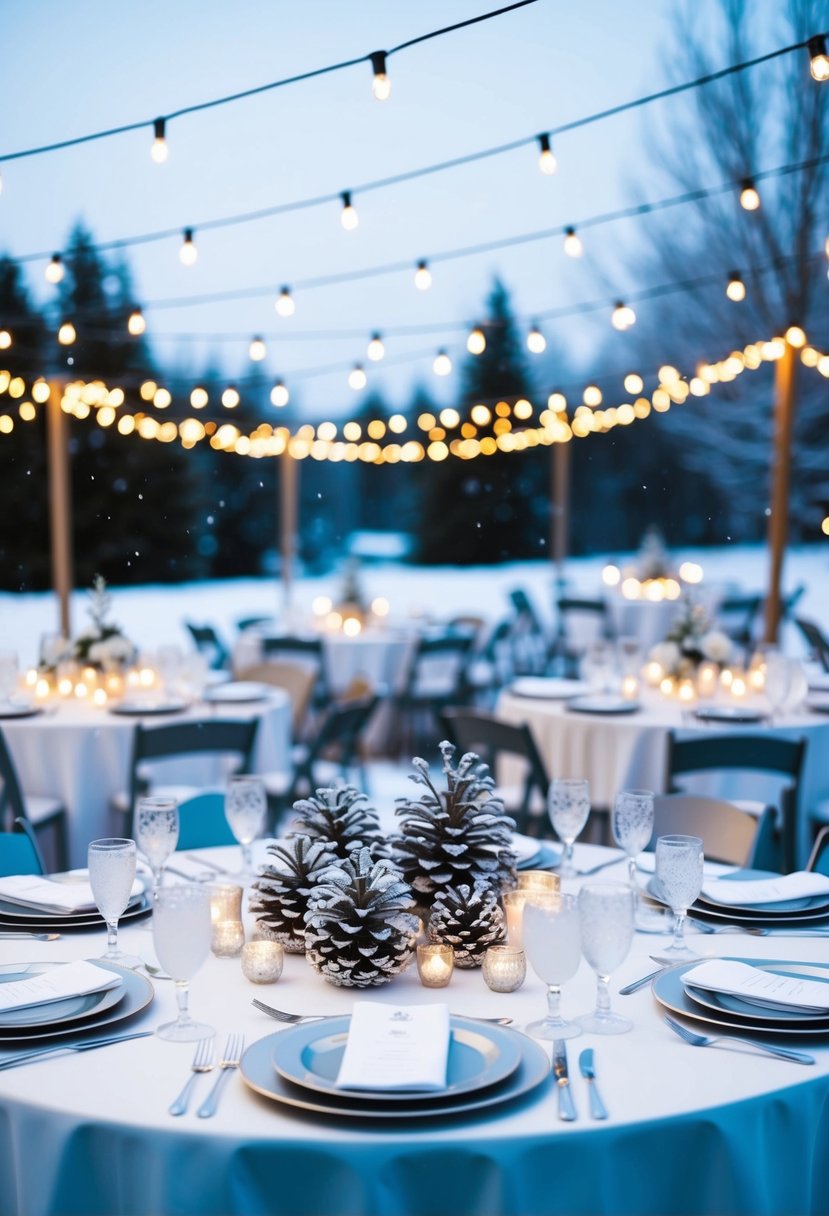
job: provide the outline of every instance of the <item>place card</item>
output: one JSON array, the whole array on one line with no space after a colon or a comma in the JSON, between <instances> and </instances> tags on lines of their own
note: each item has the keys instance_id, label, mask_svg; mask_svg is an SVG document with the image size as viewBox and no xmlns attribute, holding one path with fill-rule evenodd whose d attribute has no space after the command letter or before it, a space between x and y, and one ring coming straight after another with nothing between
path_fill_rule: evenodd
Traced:
<instances>
[{"instance_id":1,"label":"place card","mask_svg":"<svg viewBox=\"0 0 829 1216\"><path fill-rule=\"evenodd\" d=\"M829 1013L829 983L820 980L781 975L739 962L718 959L707 961L685 972L682 977L683 984L730 995L770 1008L806 1010L824 1014Z\"/></svg>"},{"instance_id":2,"label":"place card","mask_svg":"<svg viewBox=\"0 0 829 1216\"><path fill-rule=\"evenodd\" d=\"M48 970L40 975L0 984L0 1013L53 1003L64 999L107 990L121 985L123 981L120 975L99 967L93 963L81 960Z\"/></svg>"},{"instance_id":3,"label":"place card","mask_svg":"<svg viewBox=\"0 0 829 1216\"><path fill-rule=\"evenodd\" d=\"M403 1006L358 1002L354 1006L347 1042L336 1083L339 1088L387 1091L433 1091L445 1088L450 1037L450 1020L448 1008L445 1004Z\"/></svg>"}]
</instances>

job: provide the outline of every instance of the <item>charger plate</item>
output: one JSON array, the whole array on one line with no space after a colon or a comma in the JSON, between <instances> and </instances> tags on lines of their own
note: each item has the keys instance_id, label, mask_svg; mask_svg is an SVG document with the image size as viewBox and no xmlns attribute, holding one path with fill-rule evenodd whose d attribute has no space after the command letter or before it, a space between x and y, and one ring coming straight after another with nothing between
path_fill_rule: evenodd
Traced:
<instances>
[{"instance_id":1,"label":"charger plate","mask_svg":"<svg viewBox=\"0 0 829 1216\"><path fill-rule=\"evenodd\" d=\"M25 718L40 715L43 711L42 706L21 702L19 703L6 701L0 703L0 719L12 719Z\"/></svg>"},{"instance_id":2,"label":"charger plate","mask_svg":"<svg viewBox=\"0 0 829 1216\"><path fill-rule=\"evenodd\" d=\"M61 932L105 927L105 921L96 910L81 914L60 915L41 913L18 909L0 900L0 931L11 931ZM128 920L138 919L148 916L152 910L151 902L146 894L142 894L119 916L119 925Z\"/></svg>"},{"instance_id":3,"label":"charger plate","mask_svg":"<svg viewBox=\"0 0 829 1216\"><path fill-rule=\"evenodd\" d=\"M367 1102L409 1102L414 1098L438 1104L448 1097L483 1089L503 1081L517 1069L521 1060L521 1040L517 1034L497 1025L488 1025L452 1016L448 1059L446 1088L439 1091L391 1091L344 1089L335 1084L347 1041L351 1017L343 1016L328 1019L323 1023L299 1025L278 1035L273 1058L275 1069L282 1078L306 1089L339 1097L352 1096Z\"/></svg>"},{"instance_id":4,"label":"charger plate","mask_svg":"<svg viewBox=\"0 0 829 1216\"><path fill-rule=\"evenodd\" d=\"M734 995L720 992L685 983L684 988L687 995L697 1004L716 1012L735 1015L746 1021L757 1022L765 1026L772 1023L795 1024L804 1023L811 1027L816 1026L829 1030L829 1013L824 1014L817 1010L809 1011L767 1005L742 999ZM829 988L827 994L827 1006L829 1006ZM763 969L774 970L765 966Z\"/></svg>"},{"instance_id":5,"label":"charger plate","mask_svg":"<svg viewBox=\"0 0 829 1216\"><path fill-rule=\"evenodd\" d=\"M513 1101L529 1093L550 1077L549 1054L530 1038L513 1031L520 1043L521 1059L517 1068L500 1083L481 1090L452 1096L440 1095L440 1099L410 1095L408 1101L365 1101L363 1095L342 1092L340 1096L306 1090L280 1076L274 1068L274 1053L278 1039L289 1031L284 1030L268 1036L251 1045L243 1055L240 1066L241 1077L253 1091L277 1103L297 1109L345 1119L389 1120L436 1119L483 1110ZM474 1025L466 1019L453 1019L468 1025Z\"/></svg>"},{"instance_id":6,"label":"charger plate","mask_svg":"<svg viewBox=\"0 0 829 1216\"><path fill-rule=\"evenodd\" d=\"M241 704L259 702L267 698L271 691L269 687L262 683L247 681L233 681L208 689L205 693L203 699L208 702L215 703Z\"/></svg>"},{"instance_id":7,"label":"charger plate","mask_svg":"<svg viewBox=\"0 0 829 1216\"><path fill-rule=\"evenodd\" d=\"M755 907L715 904L708 902L701 895L688 910L692 915L709 921L744 924L748 926L764 927L768 926L783 927L787 925L809 924L815 922L829 922L829 906L820 906L798 910L780 911L780 905L767 905ZM664 906L669 906L660 891L655 874L646 884L646 891L649 897ZM741 871L741 876L755 878L772 876L765 872ZM737 880L736 874L728 874L729 879Z\"/></svg>"},{"instance_id":8,"label":"charger plate","mask_svg":"<svg viewBox=\"0 0 829 1216\"><path fill-rule=\"evenodd\" d=\"M727 1030L829 1039L829 1021L818 1018L805 1021L797 1017L786 1019L776 1014L772 1016L762 1016L759 1011L748 1015L723 1008L713 1009L696 1002L686 991L682 981L683 975L701 960L695 959L673 965L659 973L652 982L652 992L658 1003L664 1008L694 1021L723 1028ZM829 964L811 963L794 963L787 960L762 960L730 957L728 961L736 961L794 976L825 979L829 977Z\"/></svg>"},{"instance_id":9,"label":"charger plate","mask_svg":"<svg viewBox=\"0 0 829 1216\"><path fill-rule=\"evenodd\" d=\"M111 706L109 712L115 715L135 717L157 716L180 713L187 709L187 702L178 699L160 700L149 700L143 701L137 700L133 701L125 700Z\"/></svg>"},{"instance_id":10,"label":"charger plate","mask_svg":"<svg viewBox=\"0 0 829 1216\"><path fill-rule=\"evenodd\" d=\"M745 706L710 706L695 710L694 715L697 719L704 722L708 721L735 724L741 724L758 723L763 721L769 716L765 712Z\"/></svg>"},{"instance_id":11,"label":"charger plate","mask_svg":"<svg viewBox=\"0 0 829 1216\"><path fill-rule=\"evenodd\" d=\"M597 694L578 697L568 701L566 707L568 711L588 714L607 715L620 715L638 712L641 708L640 702L628 700L615 694Z\"/></svg>"},{"instance_id":12,"label":"charger plate","mask_svg":"<svg viewBox=\"0 0 829 1216\"><path fill-rule=\"evenodd\" d=\"M520 677L512 682L508 690L511 695L534 699L551 700L568 699L589 692L589 686L586 682L576 679L548 677L530 677Z\"/></svg>"},{"instance_id":13,"label":"charger plate","mask_svg":"<svg viewBox=\"0 0 829 1216\"><path fill-rule=\"evenodd\" d=\"M0 1012L0 1031L27 1030L58 1024L63 1025L102 1013L118 1004L126 994L123 985L117 988L68 997L60 1000L27 1008ZM65 964L54 962L39 962L20 965L17 971L0 973L0 984L37 976Z\"/></svg>"},{"instance_id":14,"label":"charger plate","mask_svg":"<svg viewBox=\"0 0 829 1216\"><path fill-rule=\"evenodd\" d=\"M154 987L146 976L103 959L99 958L88 960L121 976L123 981L123 995L118 1003L106 1009L92 1012L80 1023L73 1022L68 1027L65 1023L45 1027L28 1027L15 1030L0 1027L0 1043L7 1047L27 1045L32 1042L52 1039L71 1034L76 1035L93 1029L97 1030L127 1020L144 1010L154 999ZM12 973L4 973L0 978L9 981Z\"/></svg>"}]
</instances>

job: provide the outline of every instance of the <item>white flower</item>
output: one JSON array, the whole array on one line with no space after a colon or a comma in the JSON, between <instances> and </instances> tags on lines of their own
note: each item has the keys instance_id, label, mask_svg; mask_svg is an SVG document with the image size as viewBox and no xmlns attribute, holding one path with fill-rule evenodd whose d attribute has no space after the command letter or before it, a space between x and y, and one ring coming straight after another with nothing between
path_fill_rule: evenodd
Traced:
<instances>
[{"instance_id":1,"label":"white flower","mask_svg":"<svg viewBox=\"0 0 829 1216\"><path fill-rule=\"evenodd\" d=\"M71 653L72 644L69 640L63 637L44 638L41 653L41 663L48 667L54 667Z\"/></svg>"},{"instance_id":2,"label":"white flower","mask_svg":"<svg viewBox=\"0 0 829 1216\"><path fill-rule=\"evenodd\" d=\"M673 641L665 641L654 646L649 653L650 661L659 663L665 672L671 672L678 666L681 656L680 647Z\"/></svg>"},{"instance_id":3,"label":"white flower","mask_svg":"<svg viewBox=\"0 0 829 1216\"><path fill-rule=\"evenodd\" d=\"M721 631L713 630L708 632L702 637L700 647L705 658L718 663L727 663L732 651L732 643L728 636Z\"/></svg>"},{"instance_id":4,"label":"white flower","mask_svg":"<svg viewBox=\"0 0 829 1216\"><path fill-rule=\"evenodd\" d=\"M132 658L134 651L132 644L123 635L113 635L103 641L96 642L89 648L88 657L90 662L100 664L127 662Z\"/></svg>"}]
</instances>

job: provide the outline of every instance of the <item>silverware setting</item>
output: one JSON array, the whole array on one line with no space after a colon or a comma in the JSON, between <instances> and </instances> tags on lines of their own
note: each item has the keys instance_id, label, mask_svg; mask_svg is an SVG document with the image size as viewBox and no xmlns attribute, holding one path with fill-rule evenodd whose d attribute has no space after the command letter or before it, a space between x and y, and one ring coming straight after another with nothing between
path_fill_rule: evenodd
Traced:
<instances>
[{"instance_id":1,"label":"silverware setting","mask_svg":"<svg viewBox=\"0 0 829 1216\"><path fill-rule=\"evenodd\" d=\"M653 971L626 985L618 990L619 995L629 995L639 990L648 984L665 969L661 966Z\"/></svg>"},{"instance_id":2,"label":"silverware setting","mask_svg":"<svg viewBox=\"0 0 829 1216\"><path fill-rule=\"evenodd\" d=\"M816 1062L813 1056L790 1049L773 1046L756 1040L729 1035L721 1035L711 1036L695 1033L668 1015L664 1015L664 1021L682 1040L694 1047L706 1047L721 1043L727 1047L731 1044L740 1044L777 1058L806 1065L812 1065Z\"/></svg>"},{"instance_id":3,"label":"silverware setting","mask_svg":"<svg viewBox=\"0 0 829 1216\"><path fill-rule=\"evenodd\" d=\"M592 1118L598 1120L604 1120L608 1118L608 1112L597 1090L593 1048L586 1048L579 1054L579 1066L581 1074L587 1083L590 1111Z\"/></svg>"},{"instance_id":4,"label":"silverware setting","mask_svg":"<svg viewBox=\"0 0 829 1216\"><path fill-rule=\"evenodd\" d=\"M564 1040L555 1040L553 1046L552 1070L556 1081L558 1097L558 1113L561 1120L569 1122L578 1119L573 1099L569 1077L566 1044Z\"/></svg>"},{"instance_id":5,"label":"silverware setting","mask_svg":"<svg viewBox=\"0 0 829 1216\"><path fill-rule=\"evenodd\" d=\"M240 1034L230 1034L227 1039L223 1053L218 1063L219 1074L207 1098L197 1110L198 1117L203 1118L211 1117L215 1114L220 1096L226 1081L231 1072L238 1069L245 1044L245 1036Z\"/></svg>"},{"instance_id":6,"label":"silverware setting","mask_svg":"<svg viewBox=\"0 0 829 1216\"><path fill-rule=\"evenodd\" d=\"M309 1022L324 1021L335 1015L301 1015L280 1010L267 1004L256 998L252 998L252 1003L256 1008L277 1020L287 1024L301 1024ZM505 1026L513 1024L513 1019L507 1017L487 1018L463 1014L459 1016L469 1017L471 1020Z\"/></svg>"},{"instance_id":7,"label":"silverware setting","mask_svg":"<svg viewBox=\"0 0 829 1216\"><path fill-rule=\"evenodd\" d=\"M191 1075L184 1086L180 1093L168 1108L168 1113L173 1116L179 1116L186 1113L192 1088L200 1074L210 1072L214 1067L214 1047L215 1039L212 1035L198 1042L191 1068Z\"/></svg>"},{"instance_id":8,"label":"silverware setting","mask_svg":"<svg viewBox=\"0 0 829 1216\"><path fill-rule=\"evenodd\" d=\"M736 923L719 924L714 925L691 916L686 917L687 922L703 934L713 934L727 932L745 933L754 936L767 936L771 930L767 928Z\"/></svg>"},{"instance_id":9,"label":"silverware setting","mask_svg":"<svg viewBox=\"0 0 829 1216\"><path fill-rule=\"evenodd\" d=\"M18 940L23 939L43 941L52 941L59 940L61 936L59 933L42 933L22 931L2 931L0 934L0 939L7 940Z\"/></svg>"},{"instance_id":10,"label":"silverware setting","mask_svg":"<svg viewBox=\"0 0 829 1216\"><path fill-rule=\"evenodd\" d=\"M52 1056L69 1052L81 1052L118 1043L151 1036L153 1031L146 1031L120 1035L104 1037L83 1042L67 1044L55 1044L39 1048L11 1057L0 1060L0 1070L6 1070L32 1061L42 1057Z\"/></svg>"},{"instance_id":11,"label":"silverware setting","mask_svg":"<svg viewBox=\"0 0 829 1216\"><path fill-rule=\"evenodd\" d=\"M605 869L619 864L625 860L625 853L620 853L619 855L611 859L602 862L590 868L577 871L578 877L587 877L595 874Z\"/></svg>"}]
</instances>

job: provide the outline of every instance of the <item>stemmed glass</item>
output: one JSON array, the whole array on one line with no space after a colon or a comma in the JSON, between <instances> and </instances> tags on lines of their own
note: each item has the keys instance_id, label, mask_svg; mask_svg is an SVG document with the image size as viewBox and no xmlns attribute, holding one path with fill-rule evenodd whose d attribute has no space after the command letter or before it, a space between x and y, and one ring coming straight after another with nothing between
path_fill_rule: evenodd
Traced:
<instances>
[{"instance_id":1,"label":"stemmed glass","mask_svg":"<svg viewBox=\"0 0 829 1216\"><path fill-rule=\"evenodd\" d=\"M697 837L681 835L669 835L658 837L656 845L656 875L662 896L674 912L673 941L664 953L675 961L698 957L684 942L684 927L687 910L699 895L703 879L703 840Z\"/></svg>"},{"instance_id":2,"label":"stemmed glass","mask_svg":"<svg viewBox=\"0 0 829 1216\"><path fill-rule=\"evenodd\" d=\"M573 847L575 841L585 826L590 810L589 786L586 779L568 779L555 779L551 782L548 803L549 813L553 828L565 846L558 870L560 877L575 877L576 871L573 862Z\"/></svg>"},{"instance_id":3,"label":"stemmed glass","mask_svg":"<svg viewBox=\"0 0 829 1216\"><path fill-rule=\"evenodd\" d=\"M773 723L780 718L791 693L793 680L793 665L787 657L778 652L771 651L766 654L765 664L764 690L771 709L769 721Z\"/></svg>"},{"instance_id":4,"label":"stemmed glass","mask_svg":"<svg viewBox=\"0 0 829 1216\"><path fill-rule=\"evenodd\" d=\"M225 813L227 821L234 836L241 846L243 858L242 875L251 875L253 866L251 844L261 833L265 825L267 809L267 797L263 781L260 777L245 775L231 777L225 800Z\"/></svg>"},{"instance_id":5,"label":"stemmed glass","mask_svg":"<svg viewBox=\"0 0 829 1216\"><path fill-rule=\"evenodd\" d=\"M135 965L139 960L125 954L118 946L118 920L128 905L136 870L136 844L134 840L123 838L105 838L91 842L88 849L89 880L97 907L107 926L108 939L106 952L100 957L128 966Z\"/></svg>"},{"instance_id":6,"label":"stemmed glass","mask_svg":"<svg viewBox=\"0 0 829 1216\"><path fill-rule=\"evenodd\" d=\"M14 651L0 651L0 702L10 702L16 690L19 672L18 657Z\"/></svg>"},{"instance_id":7,"label":"stemmed glass","mask_svg":"<svg viewBox=\"0 0 829 1216\"><path fill-rule=\"evenodd\" d=\"M155 951L161 966L175 981L178 1012L177 1020L160 1025L155 1032L158 1037L172 1041L183 1042L198 1040L214 1033L214 1028L207 1024L194 1021L188 1010L189 982L207 957L211 939L210 894L207 886L196 884L182 884L158 889L153 912L153 938Z\"/></svg>"},{"instance_id":8,"label":"stemmed glass","mask_svg":"<svg viewBox=\"0 0 829 1216\"><path fill-rule=\"evenodd\" d=\"M153 893L154 899L163 880L164 865L175 849L179 839L179 817L177 799L168 796L150 795L137 799L135 818L137 843L148 862L153 874Z\"/></svg>"},{"instance_id":9,"label":"stemmed glass","mask_svg":"<svg viewBox=\"0 0 829 1216\"><path fill-rule=\"evenodd\" d=\"M636 865L637 857L647 845L653 832L654 816L654 795L651 790L621 790L616 796L612 811L612 830L615 841L627 854L629 882L634 896L634 927L647 931L664 931L664 916L661 911L643 905L640 888L636 876Z\"/></svg>"},{"instance_id":10,"label":"stemmed glass","mask_svg":"<svg viewBox=\"0 0 829 1216\"><path fill-rule=\"evenodd\" d=\"M547 986L547 1015L525 1027L527 1033L546 1040L567 1039L581 1034L581 1026L563 1019L560 1012L561 986L575 975L581 958L580 922L577 902L573 895L545 895L533 892L529 894L523 908L523 947L534 971Z\"/></svg>"},{"instance_id":11,"label":"stemmed glass","mask_svg":"<svg viewBox=\"0 0 829 1216\"><path fill-rule=\"evenodd\" d=\"M622 883L599 882L587 884L581 888L578 897L583 954L597 977L596 1007L592 1013L580 1017L576 1020L585 1030L601 1034L623 1034L632 1028L631 1020L611 1011L609 980L611 974L625 958L630 948L634 930L634 895L630 887Z\"/></svg>"}]
</instances>

